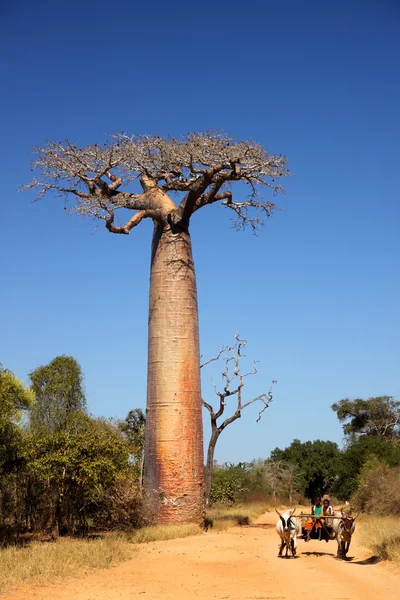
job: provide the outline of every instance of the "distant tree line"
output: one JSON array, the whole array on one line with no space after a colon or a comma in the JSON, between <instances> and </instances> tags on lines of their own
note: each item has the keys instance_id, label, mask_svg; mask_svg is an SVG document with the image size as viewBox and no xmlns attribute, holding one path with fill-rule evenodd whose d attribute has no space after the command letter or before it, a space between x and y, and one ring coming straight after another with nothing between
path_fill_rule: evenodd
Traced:
<instances>
[{"instance_id":1,"label":"distant tree line","mask_svg":"<svg viewBox=\"0 0 400 600\"><path fill-rule=\"evenodd\" d=\"M290 503L300 500L313 501L316 497L328 493L339 501L351 501L356 508L377 513L383 512L400 513L400 403L388 395L366 399L344 399L332 406L343 426L344 434L344 446L341 450L335 442L321 440L302 442L296 438L287 448L273 450L268 459L259 459L250 463L228 464L214 468L210 502L234 503L254 496L266 494L273 498L286 500Z\"/></svg>"}]
</instances>

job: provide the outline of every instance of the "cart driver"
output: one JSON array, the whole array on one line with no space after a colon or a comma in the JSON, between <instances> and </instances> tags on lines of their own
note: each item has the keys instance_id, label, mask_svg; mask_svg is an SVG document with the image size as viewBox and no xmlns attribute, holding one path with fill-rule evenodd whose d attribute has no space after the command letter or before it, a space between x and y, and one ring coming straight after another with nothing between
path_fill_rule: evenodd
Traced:
<instances>
[{"instance_id":1,"label":"cart driver","mask_svg":"<svg viewBox=\"0 0 400 600\"><path fill-rule=\"evenodd\" d=\"M321 503L321 497L317 497L315 500L315 503L312 507L312 514L315 515L322 515L323 513L323 507Z\"/></svg>"},{"instance_id":2,"label":"cart driver","mask_svg":"<svg viewBox=\"0 0 400 600\"><path fill-rule=\"evenodd\" d=\"M323 513L323 508L321 502L321 497L316 497L315 502L311 509L312 514L316 516L317 518L308 519L305 525L304 530L308 532L305 539L308 542L314 530L317 535L320 540L321 538L321 531L322 527L320 517Z\"/></svg>"}]
</instances>

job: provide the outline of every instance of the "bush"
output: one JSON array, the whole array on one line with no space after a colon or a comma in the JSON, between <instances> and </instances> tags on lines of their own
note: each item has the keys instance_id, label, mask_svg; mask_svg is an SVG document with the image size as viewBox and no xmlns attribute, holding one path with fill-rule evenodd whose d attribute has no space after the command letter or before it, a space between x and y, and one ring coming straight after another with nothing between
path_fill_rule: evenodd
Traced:
<instances>
[{"instance_id":1,"label":"bush","mask_svg":"<svg viewBox=\"0 0 400 600\"><path fill-rule=\"evenodd\" d=\"M298 478L297 467L283 461L264 461L256 460L250 463L227 464L215 468L212 476L211 499L210 505L219 504L234 505L240 502L267 502L274 505L283 501L297 504L302 497L297 488Z\"/></svg>"},{"instance_id":2,"label":"bush","mask_svg":"<svg viewBox=\"0 0 400 600\"><path fill-rule=\"evenodd\" d=\"M230 465L218 468L213 471L211 491L211 504L218 503L232 505L244 499L249 490L251 477L246 467Z\"/></svg>"},{"instance_id":3,"label":"bush","mask_svg":"<svg viewBox=\"0 0 400 600\"><path fill-rule=\"evenodd\" d=\"M378 515L395 515L400 516L400 467L395 467L391 468L385 463L373 457L364 466L358 479L358 488L352 499L352 503L357 510Z\"/></svg>"},{"instance_id":4,"label":"bush","mask_svg":"<svg viewBox=\"0 0 400 600\"><path fill-rule=\"evenodd\" d=\"M94 516L92 526L99 530L116 530L127 531L150 525L152 524L154 520L151 508L139 488L134 476L121 479L115 486L106 490L105 495Z\"/></svg>"},{"instance_id":5,"label":"bush","mask_svg":"<svg viewBox=\"0 0 400 600\"><path fill-rule=\"evenodd\" d=\"M400 444L390 443L378 437L372 437L364 436L349 444L341 453L335 462L334 466L336 475L336 480L330 491L335 495L342 500L349 500L356 491L359 485L359 478L364 466L374 457L387 464L391 467L396 467L400 466Z\"/></svg>"}]
</instances>

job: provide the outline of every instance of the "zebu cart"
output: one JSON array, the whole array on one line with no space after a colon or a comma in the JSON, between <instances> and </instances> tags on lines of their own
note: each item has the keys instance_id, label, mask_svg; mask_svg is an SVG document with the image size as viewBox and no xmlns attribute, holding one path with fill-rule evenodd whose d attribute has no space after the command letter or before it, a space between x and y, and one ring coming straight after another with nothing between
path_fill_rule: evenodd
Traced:
<instances>
[{"instance_id":1,"label":"zebu cart","mask_svg":"<svg viewBox=\"0 0 400 600\"><path fill-rule=\"evenodd\" d=\"M338 519L342 519L342 515L328 515L326 516L322 515L308 514L301 512L298 517L300 520L302 537L305 541L309 541L310 539L322 541L322 540L327 541L335 539L335 535L333 529L333 520Z\"/></svg>"}]
</instances>

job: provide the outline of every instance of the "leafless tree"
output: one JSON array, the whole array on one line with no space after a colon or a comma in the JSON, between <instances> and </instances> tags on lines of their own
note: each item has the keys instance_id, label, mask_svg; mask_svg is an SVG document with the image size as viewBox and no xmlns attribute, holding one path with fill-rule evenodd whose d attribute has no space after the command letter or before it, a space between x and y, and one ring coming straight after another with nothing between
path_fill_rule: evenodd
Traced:
<instances>
[{"instance_id":1,"label":"leafless tree","mask_svg":"<svg viewBox=\"0 0 400 600\"><path fill-rule=\"evenodd\" d=\"M293 495L298 492L301 474L296 464L281 460L269 460L264 464L263 469L264 477L272 493L272 495L275 500L280 496L287 496L290 506L293 501Z\"/></svg>"},{"instance_id":2,"label":"leafless tree","mask_svg":"<svg viewBox=\"0 0 400 600\"><path fill-rule=\"evenodd\" d=\"M243 351L247 344L246 340L241 339L238 334L235 334L235 345L222 347L218 354L202 364L201 368L222 358L224 362L224 368L222 372L222 391L220 391L214 383L214 390L219 399L219 403L216 411L211 404L203 400L203 405L209 412L211 423L211 434L207 452L207 459L205 473L205 498L206 506L209 506L211 491L212 475L214 464L214 456L216 444L221 433L229 425L241 417L242 410L256 402L260 402L262 406L258 414L257 423L272 400L272 385L267 393L263 393L247 401L243 401L243 390L246 378L257 374L256 362L254 362L253 370L242 374L240 360L245 357ZM226 399L230 397L235 397L235 413L220 422L217 421L225 414Z\"/></svg>"},{"instance_id":3,"label":"leafless tree","mask_svg":"<svg viewBox=\"0 0 400 600\"><path fill-rule=\"evenodd\" d=\"M299 487L301 483L301 474L297 465L293 463L287 462L283 465L282 476L282 493L287 495L290 506L293 502L293 495L299 492Z\"/></svg>"},{"instance_id":4,"label":"leafless tree","mask_svg":"<svg viewBox=\"0 0 400 600\"><path fill-rule=\"evenodd\" d=\"M189 229L189 223L194 212L219 202L233 215L234 224L239 230L248 225L255 231L261 226L263 217L269 217L276 207L274 203L262 199L259 195L260 188L268 188L275 193L282 190L278 179L288 174L286 158L272 154L253 141L237 141L218 133L191 133L180 139L167 139L154 135L128 135L121 133L110 136L104 144L95 144L82 147L68 140L64 142L51 141L37 149L33 167L39 174L25 189L36 191L39 199L52 191L73 200L72 212L102 220L110 233L127 235L146 218L154 222L151 262L149 311L148 383L145 464L145 487L153 499L158 522L177 522L202 521L204 512L203 497L203 461L197 292ZM117 223L116 215L125 209L133 213L124 224Z\"/></svg>"},{"instance_id":5,"label":"leafless tree","mask_svg":"<svg viewBox=\"0 0 400 600\"><path fill-rule=\"evenodd\" d=\"M283 460L275 460L273 461L267 461L264 466L264 477L272 493L274 501L280 493L282 488L282 481L283 481L286 464Z\"/></svg>"}]
</instances>

